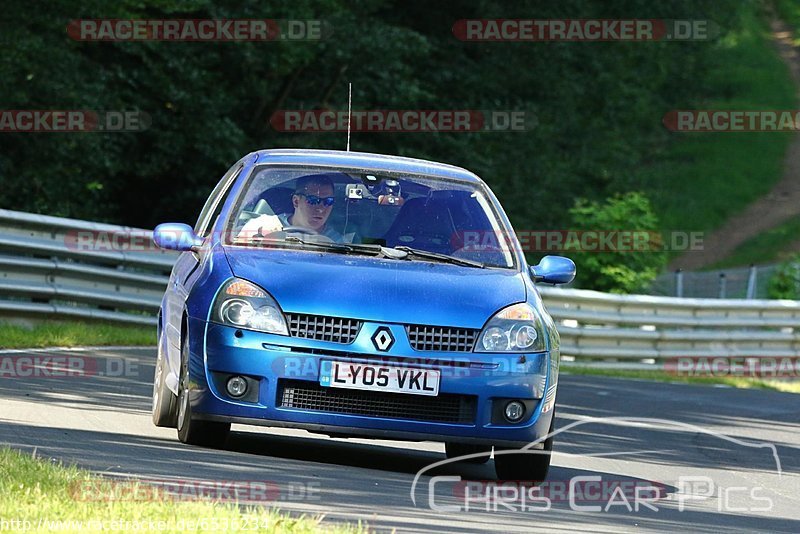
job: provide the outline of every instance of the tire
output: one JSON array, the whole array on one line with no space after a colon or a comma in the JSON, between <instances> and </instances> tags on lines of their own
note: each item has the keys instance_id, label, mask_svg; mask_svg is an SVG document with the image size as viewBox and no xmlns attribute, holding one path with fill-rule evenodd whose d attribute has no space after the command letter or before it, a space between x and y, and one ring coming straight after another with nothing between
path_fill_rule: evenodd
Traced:
<instances>
[{"instance_id":1,"label":"tire","mask_svg":"<svg viewBox=\"0 0 800 534\"><path fill-rule=\"evenodd\" d=\"M166 372L165 373L166 363L159 345L157 360L155 367L152 398L152 420L154 425L158 427L176 428L177 422L177 398L166 386L165 382Z\"/></svg>"},{"instance_id":2,"label":"tire","mask_svg":"<svg viewBox=\"0 0 800 534\"><path fill-rule=\"evenodd\" d=\"M461 456L479 453L487 453L482 456L459 460L461 462L472 464L485 464L489 459L492 448L490 445L480 445L451 442L445 442L445 450L447 458L456 458Z\"/></svg>"},{"instance_id":3,"label":"tire","mask_svg":"<svg viewBox=\"0 0 800 534\"><path fill-rule=\"evenodd\" d=\"M543 450L533 449L528 449L524 452L497 454L498 450L503 450L496 447L494 460L496 475L499 480L530 481L537 483L543 482L547 476L551 461L553 445L553 439L552 435L545 440ZM554 430L555 414L554 412L548 434L552 434ZM508 450L520 450L518 449L504 449Z\"/></svg>"},{"instance_id":4,"label":"tire","mask_svg":"<svg viewBox=\"0 0 800 534\"><path fill-rule=\"evenodd\" d=\"M181 367L177 405L177 418L176 425L179 441L188 444L217 448L222 447L230 431L230 423L209 422L195 419L192 414L191 404L189 400L189 356L188 341L182 340Z\"/></svg>"}]
</instances>

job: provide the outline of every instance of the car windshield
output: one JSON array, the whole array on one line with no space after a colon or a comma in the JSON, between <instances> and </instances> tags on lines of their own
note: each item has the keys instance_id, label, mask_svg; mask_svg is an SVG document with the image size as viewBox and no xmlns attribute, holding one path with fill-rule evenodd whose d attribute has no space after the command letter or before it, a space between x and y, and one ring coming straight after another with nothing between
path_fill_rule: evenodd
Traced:
<instances>
[{"instance_id":1,"label":"car windshield","mask_svg":"<svg viewBox=\"0 0 800 534\"><path fill-rule=\"evenodd\" d=\"M380 255L396 259L438 261L483 267L513 268L515 264L505 229L481 185L423 175L373 172L356 170L307 167L262 166L255 169L239 197L227 226L226 243L234 245L291 248L310 248L321 252Z\"/></svg>"}]
</instances>

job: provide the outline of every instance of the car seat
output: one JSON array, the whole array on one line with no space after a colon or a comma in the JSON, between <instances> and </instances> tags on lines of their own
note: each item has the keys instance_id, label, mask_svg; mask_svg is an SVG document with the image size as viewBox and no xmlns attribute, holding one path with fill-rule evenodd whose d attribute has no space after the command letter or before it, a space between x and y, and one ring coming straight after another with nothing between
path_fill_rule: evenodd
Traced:
<instances>
[{"instance_id":1,"label":"car seat","mask_svg":"<svg viewBox=\"0 0 800 534\"><path fill-rule=\"evenodd\" d=\"M262 215L264 214L275 215L286 213L292 213L294 210L292 202L292 197L295 190L285 187L273 187L262 193L254 209L255 212Z\"/></svg>"},{"instance_id":2,"label":"car seat","mask_svg":"<svg viewBox=\"0 0 800 534\"><path fill-rule=\"evenodd\" d=\"M407 199L384 237L387 245L391 247L403 245L435 252L448 253L452 251L451 240L455 230L453 224L448 202L442 199L420 198Z\"/></svg>"}]
</instances>

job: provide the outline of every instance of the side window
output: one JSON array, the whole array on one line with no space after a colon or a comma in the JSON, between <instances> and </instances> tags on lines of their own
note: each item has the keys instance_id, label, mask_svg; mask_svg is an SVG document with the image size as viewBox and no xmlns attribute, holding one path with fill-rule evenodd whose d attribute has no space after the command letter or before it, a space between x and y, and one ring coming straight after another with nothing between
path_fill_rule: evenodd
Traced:
<instances>
[{"instance_id":1,"label":"side window","mask_svg":"<svg viewBox=\"0 0 800 534\"><path fill-rule=\"evenodd\" d=\"M237 163L226 173L214 189L202 210L194 230L197 235L203 237L207 236L210 226L211 221L215 220L224 205L224 202L231 187L243 167L243 163Z\"/></svg>"},{"instance_id":2,"label":"side window","mask_svg":"<svg viewBox=\"0 0 800 534\"><path fill-rule=\"evenodd\" d=\"M238 167L230 179L228 184L223 191L218 202L217 202L212 215L209 219L206 225L207 227L204 232L203 237L206 237L209 229L213 227L221 212L229 195L233 188L231 187L238 177L243 169L243 165Z\"/></svg>"}]
</instances>

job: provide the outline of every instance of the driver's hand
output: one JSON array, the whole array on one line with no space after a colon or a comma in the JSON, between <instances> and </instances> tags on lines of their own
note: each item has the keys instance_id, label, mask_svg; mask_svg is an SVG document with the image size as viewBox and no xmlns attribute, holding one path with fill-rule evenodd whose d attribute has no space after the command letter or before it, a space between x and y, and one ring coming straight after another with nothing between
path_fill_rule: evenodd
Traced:
<instances>
[{"instance_id":1,"label":"driver's hand","mask_svg":"<svg viewBox=\"0 0 800 534\"><path fill-rule=\"evenodd\" d=\"M265 236L283 229L283 227L277 215L262 215L247 222L243 227L238 236L240 238L251 238L258 235Z\"/></svg>"}]
</instances>

